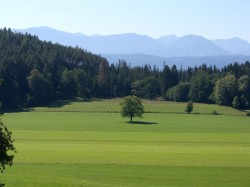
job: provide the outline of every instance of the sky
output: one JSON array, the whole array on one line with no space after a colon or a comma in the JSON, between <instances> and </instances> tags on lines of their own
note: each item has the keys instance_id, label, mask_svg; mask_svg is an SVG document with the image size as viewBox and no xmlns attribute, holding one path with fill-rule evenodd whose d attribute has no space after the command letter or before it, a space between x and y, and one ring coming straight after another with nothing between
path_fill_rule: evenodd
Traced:
<instances>
[{"instance_id":1,"label":"sky","mask_svg":"<svg viewBox=\"0 0 250 187\"><path fill-rule=\"evenodd\" d=\"M180 37L189 34L201 35L209 39L226 39L234 37L238 37L246 40L250 42L250 0L0 0L0 28L5 28L25 29L30 27L45 26L51 27L60 30L73 33L79 32L88 35L98 34L102 35L106 35L126 33L134 33L146 35L156 38L166 35L174 34Z\"/></svg>"}]
</instances>

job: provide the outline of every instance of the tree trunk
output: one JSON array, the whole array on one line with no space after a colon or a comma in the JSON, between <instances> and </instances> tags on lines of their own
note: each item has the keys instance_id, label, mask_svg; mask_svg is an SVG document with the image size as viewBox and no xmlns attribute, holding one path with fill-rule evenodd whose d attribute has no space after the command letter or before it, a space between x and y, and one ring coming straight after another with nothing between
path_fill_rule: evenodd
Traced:
<instances>
[{"instance_id":1,"label":"tree trunk","mask_svg":"<svg viewBox=\"0 0 250 187\"><path fill-rule=\"evenodd\" d=\"M132 123L132 118L134 117L130 116L130 123Z\"/></svg>"}]
</instances>

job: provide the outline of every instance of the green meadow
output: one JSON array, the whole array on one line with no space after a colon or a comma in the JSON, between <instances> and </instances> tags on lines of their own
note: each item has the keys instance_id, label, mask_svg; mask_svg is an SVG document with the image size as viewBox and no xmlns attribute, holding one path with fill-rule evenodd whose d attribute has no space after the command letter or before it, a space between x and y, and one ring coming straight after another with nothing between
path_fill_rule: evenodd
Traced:
<instances>
[{"instance_id":1,"label":"green meadow","mask_svg":"<svg viewBox=\"0 0 250 187\"><path fill-rule=\"evenodd\" d=\"M194 104L194 114L184 114L185 103L178 103L159 101L143 101L146 112L143 119L135 119L135 124L130 124L126 118L121 118L119 112L120 108L119 103L121 99L103 100L89 102L59 102L47 107L32 108L25 112L18 112L6 113L1 118L12 132L17 152L14 159L14 165L6 169L4 173L0 175L0 181L11 187L54 187L71 186L75 187L88 186L94 187L109 186L131 187L142 186L244 186L250 186L250 117L246 116L244 112L227 107L223 107L215 105ZM211 115L215 109L220 115Z\"/></svg>"}]
</instances>

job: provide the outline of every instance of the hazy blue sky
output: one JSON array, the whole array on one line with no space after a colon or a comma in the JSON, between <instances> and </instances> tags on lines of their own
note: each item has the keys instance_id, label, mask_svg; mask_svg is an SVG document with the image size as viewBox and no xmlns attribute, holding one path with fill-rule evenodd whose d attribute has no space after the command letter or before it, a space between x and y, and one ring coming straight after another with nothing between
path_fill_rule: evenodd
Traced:
<instances>
[{"instance_id":1,"label":"hazy blue sky","mask_svg":"<svg viewBox=\"0 0 250 187\"><path fill-rule=\"evenodd\" d=\"M224 38L228 38L236 36L250 41L250 0L0 0L0 27L19 28L17 29L39 26L47 26L70 32L80 32L88 35L97 34L104 35L122 33L135 33L148 35L155 38L163 35L174 34L181 36L188 34L192 34L201 35L209 39Z\"/></svg>"}]
</instances>

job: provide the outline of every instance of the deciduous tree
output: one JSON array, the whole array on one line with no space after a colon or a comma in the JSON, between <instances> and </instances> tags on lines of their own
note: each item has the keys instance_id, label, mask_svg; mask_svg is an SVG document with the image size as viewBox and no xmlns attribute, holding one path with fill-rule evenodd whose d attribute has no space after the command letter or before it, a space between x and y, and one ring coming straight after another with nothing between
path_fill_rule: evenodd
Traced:
<instances>
[{"instance_id":1,"label":"deciduous tree","mask_svg":"<svg viewBox=\"0 0 250 187\"><path fill-rule=\"evenodd\" d=\"M123 98L123 102L120 103L121 107L121 113L122 117L128 117L130 118L130 122L132 123L133 117L137 117L142 118L144 113L144 106L142 104L141 100L136 96L131 96L131 95Z\"/></svg>"},{"instance_id":2,"label":"deciduous tree","mask_svg":"<svg viewBox=\"0 0 250 187\"><path fill-rule=\"evenodd\" d=\"M10 151L15 151L15 148L13 144L12 134L0 119L0 170L2 173L5 169L6 164L7 165L12 166L13 162L14 155L10 154ZM4 186L4 184L0 184L0 186ZM0 115L2 115L1 113Z\"/></svg>"},{"instance_id":3,"label":"deciduous tree","mask_svg":"<svg viewBox=\"0 0 250 187\"><path fill-rule=\"evenodd\" d=\"M234 75L227 75L227 76L223 78L218 80L215 85L214 92L214 98L216 103L220 105L227 105L231 106L234 98L237 94L238 89L237 80Z\"/></svg>"}]
</instances>

